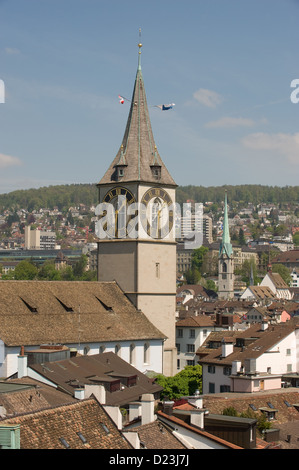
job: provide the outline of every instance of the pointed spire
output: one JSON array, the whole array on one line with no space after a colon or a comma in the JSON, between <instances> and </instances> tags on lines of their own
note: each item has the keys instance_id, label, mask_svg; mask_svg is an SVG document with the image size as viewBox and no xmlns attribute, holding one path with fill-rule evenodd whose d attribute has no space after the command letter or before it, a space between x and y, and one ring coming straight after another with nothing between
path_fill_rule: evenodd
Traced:
<instances>
[{"instance_id":1,"label":"pointed spire","mask_svg":"<svg viewBox=\"0 0 299 470\"><path fill-rule=\"evenodd\" d=\"M174 186L177 186L169 173L160 156L155 143L152 130L147 103L144 84L141 67L141 51L142 45L139 41L138 48L138 64L129 114L126 127L121 146L116 156L99 184L106 184L117 181L117 167L120 163L125 161L127 165L122 178L122 182L146 182L151 184L156 183ZM152 167L154 161L154 166L159 166L161 169L157 180L157 174Z\"/></svg>"},{"instance_id":2,"label":"pointed spire","mask_svg":"<svg viewBox=\"0 0 299 470\"><path fill-rule=\"evenodd\" d=\"M225 254L229 257L231 257L233 250L232 251L232 246L230 238L229 227L228 218L227 197L227 191L225 191L225 200L224 213L223 228L223 232L222 239L220 244L219 257L220 255Z\"/></svg>"}]
</instances>

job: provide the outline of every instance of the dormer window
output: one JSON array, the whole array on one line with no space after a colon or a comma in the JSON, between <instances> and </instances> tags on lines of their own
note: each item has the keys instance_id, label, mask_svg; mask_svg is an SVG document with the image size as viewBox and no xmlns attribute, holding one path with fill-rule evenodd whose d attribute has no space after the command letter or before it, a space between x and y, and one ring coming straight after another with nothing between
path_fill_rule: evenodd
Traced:
<instances>
[{"instance_id":1,"label":"dormer window","mask_svg":"<svg viewBox=\"0 0 299 470\"><path fill-rule=\"evenodd\" d=\"M159 180L161 177L161 166L159 165L152 165L151 168L153 177L157 180Z\"/></svg>"},{"instance_id":2,"label":"dormer window","mask_svg":"<svg viewBox=\"0 0 299 470\"><path fill-rule=\"evenodd\" d=\"M117 180L119 180L123 177L125 172L125 168L127 165L126 159L125 156L124 149L123 145L121 145L120 154L119 160L116 166L116 176Z\"/></svg>"},{"instance_id":3,"label":"dormer window","mask_svg":"<svg viewBox=\"0 0 299 470\"><path fill-rule=\"evenodd\" d=\"M151 165L150 165L153 177L157 180L159 180L161 177L161 166L159 162L157 148L155 145L155 149L153 155L153 159Z\"/></svg>"}]
</instances>

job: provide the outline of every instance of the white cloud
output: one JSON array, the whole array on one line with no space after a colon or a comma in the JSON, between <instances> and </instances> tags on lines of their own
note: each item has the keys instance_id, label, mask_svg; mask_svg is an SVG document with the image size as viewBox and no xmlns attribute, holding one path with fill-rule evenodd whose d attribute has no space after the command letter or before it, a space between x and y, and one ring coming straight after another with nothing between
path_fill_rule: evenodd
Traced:
<instances>
[{"instance_id":1,"label":"white cloud","mask_svg":"<svg viewBox=\"0 0 299 470\"><path fill-rule=\"evenodd\" d=\"M205 126L207 128L231 128L239 126L248 127L252 127L255 123L253 120L244 118L238 118L224 117L220 119L215 121L208 122Z\"/></svg>"},{"instance_id":2,"label":"white cloud","mask_svg":"<svg viewBox=\"0 0 299 470\"><path fill-rule=\"evenodd\" d=\"M193 96L197 101L205 106L213 108L220 104L223 100L222 96L217 93L214 91L202 88L194 92Z\"/></svg>"},{"instance_id":3,"label":"white cloud","mask_svg":"<svg viewBox=\"0 0 299 470\"><path fill-rule=\"evenodd\" d=\"M6 47L5 50L6 54L11 55L19 54L20 52L20 50L16 48Z\"/></svg>"},{"instance_id":4,"label":"white cloud","mask_svg":"<svg viewBox=\"0 0 299 470\"><path fill-rule=\"evenodd\" d=\"M278 134L255 133L249 135L242 139L242 142L245 147L250 148L256 150L261 150L272 151L279 155L287 158L289 162L295 164L299 164L299 133L292 134L276 133Z\"/></svg>"},{"instance_id":5,"label":"white cloud","mask_svg":"<svg viewBox=\"0 0 299 470\"><path fill-rule=\"evenodd\" d=\"M2 169L13 166L17 166L21 165L21 160L16 157L11 156L2 154L0 154L0 169Z\"/></svg>"}]
</instances>

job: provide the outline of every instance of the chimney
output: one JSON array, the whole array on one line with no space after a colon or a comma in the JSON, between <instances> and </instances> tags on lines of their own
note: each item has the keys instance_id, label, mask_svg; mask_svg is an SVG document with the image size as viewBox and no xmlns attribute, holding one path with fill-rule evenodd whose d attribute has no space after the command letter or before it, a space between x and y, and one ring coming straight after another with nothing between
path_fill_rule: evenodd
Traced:
<instances>
[{"instance_id":1,"label":"chimney","mask_svg":"<svg viewBox=\"0 0 299 470\"><path fill-rule=\"evenodd\" d=\"M163 402L163 412L168 415L172 415L173 413L173 409L174 401L168 400L167 400Z\"/></svg>"},{"instance_id":2,"label":"chimney","mask_svg":"<svg viewBox=\"0 0 299 470\"><path fill-rule=\"evenodd\" d=\"M139 402L130 402L129 405L129 422L130 422L140 417L141 415L141 403Z\"/></svg>"},{"instance_id":3,"label":"chimney","mask_svg":"<svg viewBox=\"0 0 299 470\"><path fill-rule=\"evenodd\" d=\"M19 354L18 357L18 369L17 374L18 372L18 378L26 377L28 375L27 360L27 355L25 355L24 346L21 346L20 356Z\"/></svg>"},{"instance_id":4,"label":"chimney","mask_svg":"<svg viewBox=\"0 0 299 470\"><path fill-rule=\"evenodd\" d=\"M222 341L222 357L224 358L233 353L234 346L233 339L231 338L223 338Z\"/></svg>"},{"instance_id":5,"label":"chimney","mask_svg":"<svg viewBox=\"0 0 299 470\"><path fill-rule=\"evenodd\" d=\"M261 330L264 331L268 328L268 322L266 321L262 321L261 326Z\"/></svg>"},{"instance_id":6,"label":"chimney","mask_svg":"<svg viewBox=\"0 0 299 470\"><path fill-rule=\"evenodd\" d=\"M85 389L83 388L76 388L74 392L74 398L75 398L79 400L81 400L85 398Z\"/></svg>"},{"instance_id":7,"label":"chimney","mask_svg":"<svg viewBox=\"0 0 299 470\"><path fill-rule=\"evenodd\" d=\"M237 375L237 373L241 371L241 361L235 360L233 361L232 362L232 375Z\"/></svg>"},{"instance_id":8,"label":"chimney","mask_svg":"<svg viewBox=\"0 0 299 470\"><path fill-rule=\"evenodd\" d=\"M154 407L154 398L153 394L143 394L141 398L141 425L145 424L149 424L155 420Z\"/></svg>"},{"instance_id":9,"label":"chimney","mask_svg":"<svg viewBox=\"0 0 299 470\"><path fill-rule=\"evenodd\" d=\"M201 394L200 396L199 390L196 390L193 396L189 396L185 398L187 398L189 403L194 406L198 409L202 409L203 407L203 399Z\"/></svg>"},{"instance_id":10,"label":"chimney","mask_svg":"<svg viewBox=\"0 0 299 470\"><path fill-rule=\"evenodd\" d=\"M84 395L86 399L92 395L94 395L96 398L102 405L106 404L106 391L104 386L103 385L93 384L85 384L84 387L85 391Z\"/></svg>"}]
</instances>

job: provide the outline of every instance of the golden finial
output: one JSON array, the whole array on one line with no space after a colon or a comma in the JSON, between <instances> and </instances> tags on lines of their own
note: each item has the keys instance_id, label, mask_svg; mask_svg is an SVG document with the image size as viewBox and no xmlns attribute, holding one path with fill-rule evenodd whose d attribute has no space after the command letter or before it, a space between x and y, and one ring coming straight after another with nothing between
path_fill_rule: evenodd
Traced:
<instances>
[{"instance_id":1,"label":"golden finial","mask_svg":"<svg viewBox=\"0 0 299 470\"><path fill-rule=\"evenodd\" d=\"M142 44L140 41L138 45L139 49L139 54L141 54L141 50ZM141 38L141 28L139 28L139 38Z\"/></svg>"}]
</instances>

